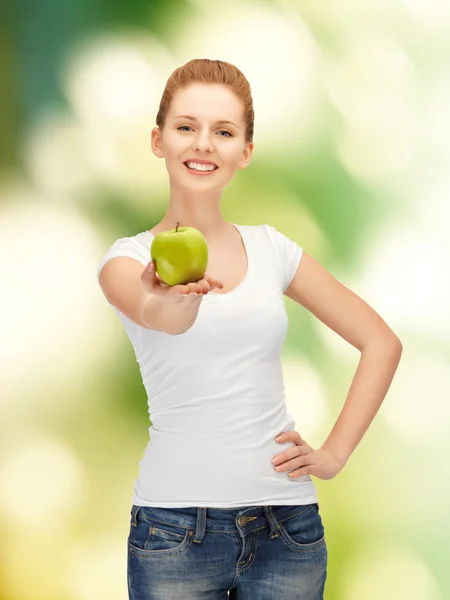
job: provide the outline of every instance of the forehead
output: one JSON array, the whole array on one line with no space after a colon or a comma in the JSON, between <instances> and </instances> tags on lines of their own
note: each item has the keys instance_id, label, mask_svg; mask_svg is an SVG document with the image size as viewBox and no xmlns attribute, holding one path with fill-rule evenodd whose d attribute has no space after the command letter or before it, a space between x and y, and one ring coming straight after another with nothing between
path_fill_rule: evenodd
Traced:
<instances>
[{"instance_id":1,"label":"forehead","mask_svg":"<svg viewBox=\"0 0 450 600\"><path fill-rule=\"evenodd\" d=\"M207 84L197 82L179 90L174 94L169 112L170 112L172 117L179 114L189 114L198 117L202 116L213 119L239 119L243 113L243 109L241 101L229 87L221 84Z\"/></svg>"}]
</instances>

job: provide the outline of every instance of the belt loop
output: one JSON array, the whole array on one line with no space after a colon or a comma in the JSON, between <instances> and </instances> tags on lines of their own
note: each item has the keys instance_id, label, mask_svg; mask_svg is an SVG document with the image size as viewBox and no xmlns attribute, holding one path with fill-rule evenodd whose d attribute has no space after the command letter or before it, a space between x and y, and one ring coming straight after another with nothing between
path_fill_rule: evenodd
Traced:
<instances>
[{"instance_id":1,"label":"belt loop","mask_svg":"<svg viewBox=\"0 0 450 600\"><path fill-rule=\"evenodd\" d=\"M131 509L131 525L135 527L137 526L137 516L139 511L141 507L133 504L132 508Z\"/></svg>"},{"instance_id":2,"label":"belt loop","mask_svg":"<svg viewBox=\"0 0 450 600\"><path fill-rule=\"evenodd\" d=\"M270 539L274 539L280 536L279 531L280 527L272 510L271 506L264 505L264 510L268 521L270 525L270 530L269 535Z\"/></svg>"},{"instance_id":3,"label":"belt loop","mask_svg":"<svg viewBox=\"0 0 450 600\"><path fill-rule=\"evenodd\" d=\"M207 507L197 507L197 519L195 535L194 534L193 542L197 543L201 543L204 537L205 533L206 525Z\"/></svg>"}]
</instances>

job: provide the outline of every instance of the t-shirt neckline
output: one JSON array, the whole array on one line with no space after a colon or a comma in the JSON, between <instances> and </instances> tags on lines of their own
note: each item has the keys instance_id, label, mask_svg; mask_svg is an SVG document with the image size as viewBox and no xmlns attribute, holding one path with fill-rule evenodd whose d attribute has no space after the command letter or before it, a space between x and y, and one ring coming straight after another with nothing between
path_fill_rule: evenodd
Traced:
<instances>
[{"instance_id":1,"label":"t-shirt neckline","mask_svg":"<svg viewBox=\"0 0 450 600\"><path fill-rule=\"evenodd\" d=\"M237 230L240 234L243 243L247 258L247 270L243 279L236 287L232 289L225 293L209 292L205 297L212 295L218 297L226 297L232 295L240 289L246 282L249 277L251 262L250 254L248 247L248 240L245 239L245 236L243 231L239 225L231 223Z\"/></svg>"}]
</instances>

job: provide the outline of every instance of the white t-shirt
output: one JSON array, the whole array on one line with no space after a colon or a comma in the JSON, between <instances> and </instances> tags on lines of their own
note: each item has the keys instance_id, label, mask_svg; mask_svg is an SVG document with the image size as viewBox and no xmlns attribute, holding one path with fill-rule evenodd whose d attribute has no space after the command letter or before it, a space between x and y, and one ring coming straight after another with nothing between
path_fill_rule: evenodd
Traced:
<instances>
[{"instance_id":1,"label":"white t-shirt","mask_svg":"<svg viewBox=\"0 0 450 600\"><path fill-rule=\"evenodd\" d=\"M139 474L134 486L133 504L145 506L234 508L258 505L299 505L318 502L316 488L310 476L290 479L287 471L275 472L271 459L274 455L293 446L293 442L279 444L274 438L281 432L296 429L294 419L287 413L281 359L281 352L288 326L283 293L293 278L302 257L302 248L270 225L246 226L233 224L241 234L247 254L248 268L245 278L237 287L225 294L210 292L202 298L196 321L190 329L181 335L172 335L138 326L112 305L124 327L133 347L147 395L150 419L149 440L139 466ZM121 256L132 257L146 266L150 260L150 248L154 236L146 231L133 236L118 239L101 260L97 274L109 259Z\"/></svg>"}]
</instances>

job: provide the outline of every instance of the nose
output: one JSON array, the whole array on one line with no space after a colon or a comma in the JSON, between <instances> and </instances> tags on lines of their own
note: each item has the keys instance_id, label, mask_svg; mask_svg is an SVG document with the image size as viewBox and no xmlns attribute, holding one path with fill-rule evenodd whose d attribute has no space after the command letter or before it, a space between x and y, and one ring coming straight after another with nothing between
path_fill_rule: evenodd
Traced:
<instances>
[{"instance_id":1,"label":"nose","mask_svg":"<svg viewBox=\"0 0 450 600\"><path fill-rule=\"evenodd\" d=\"M194 150L197 150L201 152L213 152L214 148L211 140L209 134L199 132L197 137L195 138L194 147L193 145Z\"/></svg>"}]
</instances>

